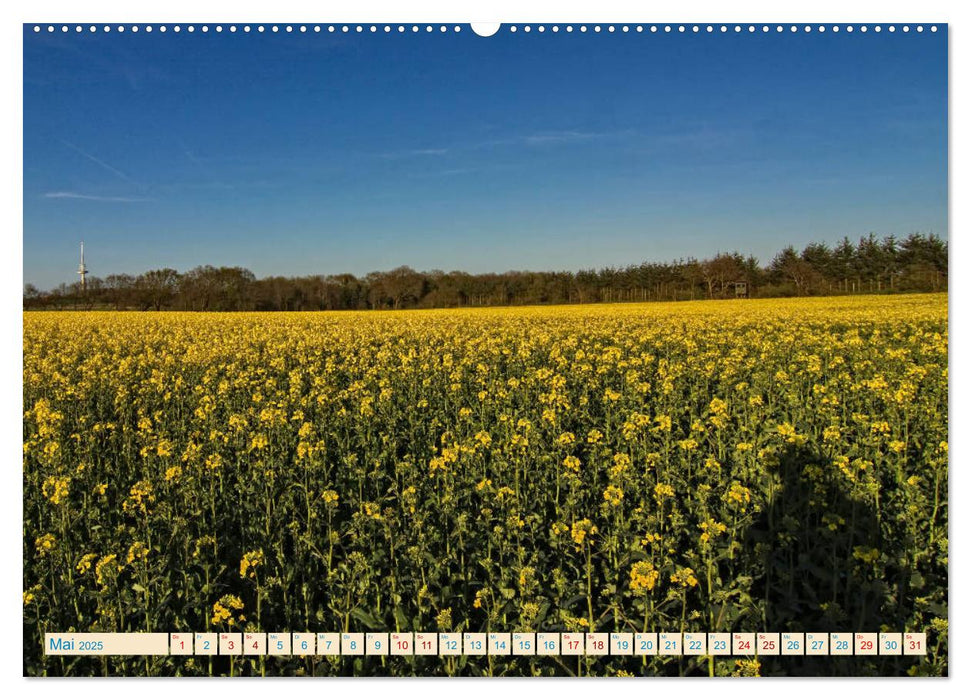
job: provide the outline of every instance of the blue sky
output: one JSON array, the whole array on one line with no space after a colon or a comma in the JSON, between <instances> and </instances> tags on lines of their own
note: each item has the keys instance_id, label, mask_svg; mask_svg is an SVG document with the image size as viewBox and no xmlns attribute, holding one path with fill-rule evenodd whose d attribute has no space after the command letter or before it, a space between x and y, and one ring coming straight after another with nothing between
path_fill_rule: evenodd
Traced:
<instances>
[{"instance_id":1,"label":"blue sky","mask_svg":"<svg viewBox=\"0 0 971 700\"><path fill-rule=\"evenodd\" d=\"M24 281L46 288L75 280L78 242L83 238L92 275L207 264L245 266L259 276L369 272L405 264L423 270L579 269L739 250L767 262L782 246L849 236L947 232L947 116L946 27L935 33L606 34L501 32L489 39L462 33L157 33L36 33L24 28Z\"/></svg>"}]
</instances>

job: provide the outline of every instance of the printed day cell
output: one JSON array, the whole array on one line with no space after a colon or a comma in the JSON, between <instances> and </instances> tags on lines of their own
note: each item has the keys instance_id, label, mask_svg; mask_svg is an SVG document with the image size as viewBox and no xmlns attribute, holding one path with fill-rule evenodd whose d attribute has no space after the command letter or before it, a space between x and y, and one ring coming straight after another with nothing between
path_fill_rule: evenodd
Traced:
<instances>
[{"instance_id":1,"label":"printed day cell","mask_svg":"<svg viewBox=\"0 0 971 700\"><path fill-rule=\"evenodd\" d=\"M726 656L731 655L731 633L708 633L707 645L709 654L713 656Z\"/></svg>"},{"instance_id":2,"label":"printed day cell","mask_svg":"<svg viewBox=\"0 0 971 700\"><path fill-rule=\"evenodd\" d=\"M735 656L750 656L755 654L756 650L756 637L755 633L743 633L737 632L732 634L732 654Z\"/></svg>"},{"instance_id":3,"label":"printed day cell","mask_svg":"<svg viewBox=\"0 0 971 700\"><path fill-rule=\"evenodd\" d=\"M609 648L609 635L606 633L600 633L592 632L585 635L585 652L587 656L603 656L608 654Z\"/></svg>"},{"instance_id":4,"label":"printed day cell","mask_svg":"<svg viewBox=\"0 0 971 700\"><path fill-rule=\"evenodd\" d=\"M560 644L561 650L561 655L568 656L579 656L584 654L584 635L581 633L569 632L561 633L561 640Z\"/></svg>"},{"instance_id":5,"label":"printed day cell","mask_svg":"<svg viewBox=\"0 0 971 700\"><path fill-rule=\"evenodd\" d=\"M774 656L780 654L780 637L779 633L763 632L756 633L756 645L758 655L765 656Z\"/></svg>"},{"instance_id":6,"label":"printed day cell","mask_svg":"<svg viewBox=\"0 0 971 700\"><path fill-rule=\"evenodd\" d=\"M846 656L853 655L853 637L852 633L830 633L830 655Z\"/></svg>"},{"instance_id":7,"label":"printed day cell","mask_svg":"<svg viewBox=\"0 0 971 700\"><path fill-rule=\"evenodd\" d=\"M662 632L658 634L658 653L661 655L669 655L676 656L682 654L682 637L681 633L666 632Z\"/></svg>"},{"instance_id":8,"label":"printed day cell","mask_svg":"<svg viewBox=\"0 0 971 700\"><path fill-rule=\"evenodd\" d=\"M463 653L466 655L486 655L488 651L486 633L464 633L463 638Z\"/></svg>"},{"instance_id":9,"label":"printed day cell","mask_svg":"<svg viewBox=\"0 0 971 700\"><path fill-rule=\"evenodd\" d=\"M217 633L194 633L194 653L197 655L216 655L218 652L218 637Z\"/></svg>"},{"instance_id":10,"label":"printed day cell","mask_svg":"<svg viewBox=\"0 0 971 700\"><path fill-rule=\"evenodd\" d=\"M438 641L439 655L448 656L455 656L462 655L463 651L463 646L462 635L458 633L438 633Z\"/></svg>"},{"instance_id":11,"label":"printed day cell","mask_svg":"<svg viewBox=\"0 0 971 700\"><path fill-rule=\"evenodd\" d=\"M854 634L854 651L857 656L865 656L878 655L878 633L863 633L859 632Z\"/></svg>"},{"instance_id":12,"label":"printed day cell","mask_svg":"<svg viewBox=\"0 0 971 700\"><path fill-rule=\"evenodd\" d=\"M433 656L438 654L438 644L439 638L437 633L421 632L415 633L415 655L424 656Z\"/></svg>"},{"instance_id":13,"label":"printed day cell","mask_svg":"<svg viewBox=\"0 0 971 700\"><path fill-rule=\"evenodd\" d=\"M242 633L219 633L219 655L240 655L242 652Z\"/></svg>"},{"instance_id":14,"label":"printed day cell","mask_svg":"<svg viewBox=\"0 0 971 700\"><path fill-rule=\"evenodd\" d=\"M193 655L193 635L188 633L170 633L170 655Z\"/></svg>"},{"instance_id":15,"label":"printed day cell","mask_svg":"<svg viewBox=\"0 0 971 700\"><path fill-rule=\"evenodd\" d=\"M537 633L536 646L538 655L551 656L560 654L560 633L541 632Z\"/></svg>"},{"instance_id":16,"label":"printed day cell","mask_svg":"<svg viewBox=\"0 0 971 700\"><path fill-rule=\"evenodd\" d=\"M805 634L805 654L813 656L824 656L829 655L830 641L830 634L814 632Z\"/></svg>"},{"instance_id":17,"label":"printed day cell","mask_svg":"<svg viewBox=\"0 0 971 700\"><path fill-rule=\"evenodd\" d=\"M329 633L317 633L315 638L316 642L316 649L313 653L318 656L338 656L342 654L342 637L341 633L331 632ZM295 649L303 653L298 646L295 638L294 643ZM357 644L357 650L361 649L362 642Z\"/></svg>"},{"instance_id":18,"label":"printed day cell","mask_svg":"<svg viewBox=\"0 0 971 700\"><path fill-rule=\"evenodd\" d=\"M653 656L658 654L658 633L641 633L634 633L634 655L648 655Z\"/></svg>"},{"instance_id":19,"label":"printed day cell","mask_svg":"<svg viewBox=\"0 0 971 700\"><path fill-rule=\"evenodd\" d=\"M243 640L243 651L244 655L265 655L267 652L267 637L266 633L245 633Z\"/></svg>"},{"instance_id":20,"label":"printed day cell","mask_svg":"<svg viewBox=\"0 0 971 700\"><path fill-rule=\"evenodd\" d=\"M395 632L390 634L390 651L391 655L402 656L409 656L414 654L414 635L410 632Z\"/></svg>"},{"instance_id":21,"label":"printed day cell","mask_svg":"<svg viewBox=\"0 0 971 700\"><path fill-rule=\"evenodd\" d=\"M908 632L904 632L904 638L903 655L926 655L926 633Z\"/></svg>"},{"instance_id":22,"label":"printed day cell","mask_svg":"<svg viewBox=\"0 0 971 700\"><path fill-rule=\"evenodd\" d=\"M633 633L627 633L615 632L610 634L609 646L610 645L609 654L616 656L629 656L634 654L634 637Z\"/></svg>"},{"instance_id":23,"label":"printed day cell","mask_svg":"<svg viewBox=\"0 0 971 700\"><path fill-rule=\"evenodd\" d=\"M291 654L291 634L279 632L277 633L267 633L267 655L284 656Z\"/></svg>"},{"instance_id":24,"label":"printed day cell","mask_svg":"<svg viewBox=\"0 0 971 700\"><path fill-rule=\"evenodd\" d=\"M707 634L702 632L685 632L683 636L683 653L688 656L707 655Z\"/></svg>"},{"instance_id":25,"label":"printed day cell","mask_svg":"<svg viewBox=\"0 0 971 700\"><path fill-rule=\"evenodd\" d=\"M786 632L781 634L781 654L790 656L799 655L804 655L805 651L805 635L802 633L796 633Z\"/></svg>"},{"instance_id":26,"label":"printed day cell","mask_svg":"<svg viewBox=\"0 0 971 700\"><path fill-rule=\"evenodd\" d=\"M369 632L365 634L365 654L369 656L385 656L389 654L389 634L385 632Z\"/></svg>"},{"instance_id":27,"label":"printed day cell","mask_svg":"<svg viewBox=\"0 0 971 700\"><path fill-rule=\"evenodd\" d=\"M883 632L879 634L879 641L878 643L880 655L901 655L903 652L903 635L900 633L889 633Z\"/></svg>"},{"instance_id":28,"label":"printed day cell","mask_svg":"<svg viewBox=\"0 0 971 700\"><path fill-rule=\"evenodd\" d=\"M513 655L522 656L530 656L536 654L536 634L531 632L514 632L512 635L512 649Z\"/></svg>"},{"instance_id":29,"label":"printed day cell","mask_svg":"<svg viewBox=\"0 0 971 700\"><path fill-rule=\"evenodd\" d=\"M365 637L364 633L342 633L340 640L340 651L341 655L348 655L352 656L359 655L364 655L365 651ZM318 655L322 654L320 643L318 638Z\"/></svg>"},{"instance_id":30,"label":"printed day cell","mask_svg":"<svg viewBox=\"0 0 971 700\"><path fill-rule=\"evenodd\" d=\"M316 652L316 643L317 635L306 632L296 632L291 634L291 648L293 654L302 656L309 655L314 655ZM335 633L333 637L335 648L339 649L339 636Z\"/></svg>"},{"instance_id":31,"label":"printed day cell","mask_svg":"<svg viewBox=\"0 0 971 700\"><path fill-rule=\"evenodd\" d=\"M511 633L501 633L493 632L488 634L488 655L502 656L511 654L512 648Z\"/></svg>"}]
</instances>

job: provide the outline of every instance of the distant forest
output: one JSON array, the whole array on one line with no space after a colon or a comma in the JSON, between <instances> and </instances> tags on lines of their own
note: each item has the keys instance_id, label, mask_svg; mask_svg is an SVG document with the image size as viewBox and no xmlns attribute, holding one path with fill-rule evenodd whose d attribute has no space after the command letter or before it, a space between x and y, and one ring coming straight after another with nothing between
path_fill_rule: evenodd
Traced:
<instances>
[{"instance_id":1,"label":"distant forest","mask_svg":"<svg viewBox=\"0 0 971 700\"><path fill-rule=\"evenodd\" d=\"M763 267L754 257L725 252L703 260L689 258L667 263L649 262L621 267L558 272L511 272L480 274L438 271L418 272L406 266L358 277L350 274L257 278L245 268L202 266L183 273L171 269L152 270L139 275L113 274L101 278L88 275L84 290L78 281L43 293L31 284L24 285L24 309L88 309L224 311L289 311L426 308L608 302L659 301L733 298L737 296L765 297L936 291L947 290L948 246L939 236L914 233L904 239L863 237L854 245L847 237L834 247L821 243L808 244L801 252L789 245Z\"/></svg>"}]
</instances>

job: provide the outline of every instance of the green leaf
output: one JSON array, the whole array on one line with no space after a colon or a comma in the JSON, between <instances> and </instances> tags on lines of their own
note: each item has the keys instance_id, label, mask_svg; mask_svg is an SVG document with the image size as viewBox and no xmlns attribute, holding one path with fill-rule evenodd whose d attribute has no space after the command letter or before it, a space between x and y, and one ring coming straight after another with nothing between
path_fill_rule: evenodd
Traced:
<instances>
[{"instance_id":1,"label":"green leaf","mask_svg":"<svg viewBox=\"0 0 971 700\"><path fill-rule=\"evenodd\" d=\"M383 630L384 626L384 623L373 615L358 608L351 611L350 616L371 630Z\"/></svg>"}]
</instances>

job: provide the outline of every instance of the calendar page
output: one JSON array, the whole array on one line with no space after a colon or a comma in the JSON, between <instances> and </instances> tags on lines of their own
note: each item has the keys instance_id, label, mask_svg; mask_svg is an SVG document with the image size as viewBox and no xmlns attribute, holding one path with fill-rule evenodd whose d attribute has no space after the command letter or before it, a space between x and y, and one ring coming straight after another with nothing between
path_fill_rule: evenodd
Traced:
<instances>
[{"instance_id":1,"label":"calendar page","mask_svg":"<svg viewBox=\"0 0 971 700\"><path fill-rule=\"evenodd\" d=\"M70 23L41 13L23 23L23 524L23 675L29 677L523 677L948 676L949 435L948 24L944 22L503 21L490 24L449 21L336 21L315 5L303 21L106 22L75 7Z\"/></svg>"}]
</instances>

